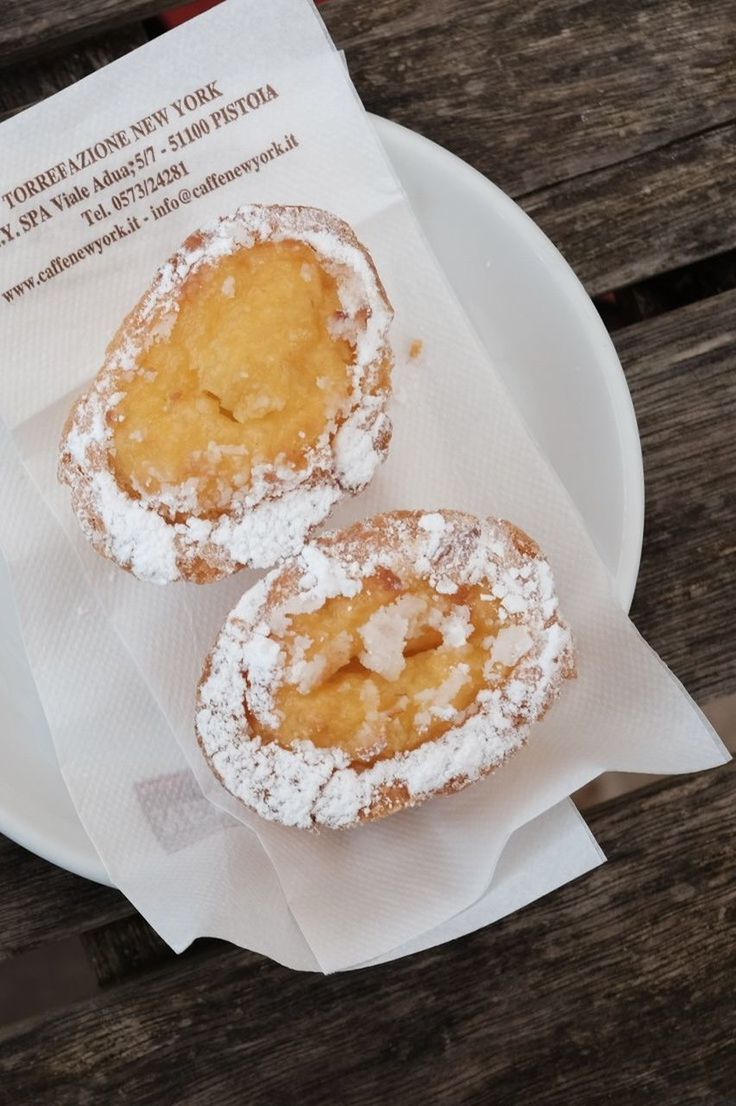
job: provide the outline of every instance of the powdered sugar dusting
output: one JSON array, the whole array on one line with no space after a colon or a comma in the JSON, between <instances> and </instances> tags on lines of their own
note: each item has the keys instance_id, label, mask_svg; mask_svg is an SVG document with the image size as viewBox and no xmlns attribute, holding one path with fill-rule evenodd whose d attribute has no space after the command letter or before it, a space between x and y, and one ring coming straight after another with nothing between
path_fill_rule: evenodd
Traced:
<instances>
[{"instance_id":1,"label":"powdered sugar dusting","mask_svg":"<svg viewBox=\"0 0 736 1106\"><path fill-rule=\"evenodd\" d=\"M452 705L454 699L458 693L468 682L470 678L469 665L460 663L453 668L445 681L437 688L428 689L416 693L415 698L426 705L424 710L415 715L415 723L420 731L425 730L434 719L451 719L456 713Z\"/></svg>"},{"instance_id":2,"label":"powdered sugar dusting","mask_svg":"<svg viewBox=\"0 0 736 1106\"><path fill-rule=\"evenodd\" d=\"M442 635L444 645L451 648L465 645L473 630L473 626L470 616L470 611L468 607L462 605L455 608L448 614L444 615L439 611L433 611L429 621Z\"/></svg>"},{"instance_id":3,"label":"powdered sugar dusting","mask_svg":"<svg viewBox=\"0 0 736 1106\"><path fill-rule=\"evenodd\" d=\"M505 523L447 511L428 515L400 511L316 540L245 595L229 617L208 662L199 691L196 726L199 742L213 769L230 792L264 817L303 828L346 826L381 812L387 794L400 790L405 796L400 805L411 805L439 791L457 789L490 771L523 743L533 722L542 716L556 696L564 677L573 674L570 630L559 617L551 570L527 538ZM494 602L511 599L512 612L489 648L489 664L512 666L510 675L500 680L496 671L468 710L456 712L452 701L469 678L467 664L455 664L444 683L427 695L416 723L420 729L440 717L456 722L440 736L404 753L356 767L342 748L318 748L309 740L295 741L289 748L253 736L245 709L273 726L275 690L287 680L305 679L305 671L287 671L272 636L282 632L295 612L319 610L330 598L358 595L365 579L382 567L399 573L411 571L432 584L437 594L449 594L438 585L480 584ZM367 667L391 680L403 665L402 647L427 601L410 593L375 613L361 629ZM439 622L444 648L460 647L470 632L468 608L459 604ZM366 679L361 692L367 707L379 707L376 686Z\"/></svg>"},{"instance_id":4,"label":"powdered sugar dusting","mask_svg":"<svg viewBox=\"0 0 736 1106\"><path fill-rule=\"evenodd\" d=\"M348 226L331 214L310 208L250 205L192 235L178 253L160 269L151 287L109 348L103 369L74 409L62 439L59 477L71 486L73 504L87 537L98 550L146 581L164 583L181 578L214 579L244 566L265 567L300 548L311 531L343 495L359 492L371 479L387 451L391 427L384 410L389 395L383 366L391 360L387 337L392 313L372 262ZM140 488L132 496L116 482L111 462L115 426L109 413L124 395L119 386L144 370L139 363L149 344L169 334L178 313L178 298L185 281L203 266L258 242L296 240L311 246L336 281L344 316L340 321L341 334L355 346L352 391L341 414L329 424L299 469L284 463L255 466L247 485L237 490L219 518L198 518L196 489L191 482L152 493ZM233 277L223 281L223 296L236 294ZM177 516L192 515L183 523Z\"/></svg>"},{"instance_id":5,"label":"powdered sugar dusting","mask_svg":"<svg viewBox=\"0 0 736 1106\"><path fill-rule=\"evenodd\" d=\"M502 627L491 644L491 663L507 666L515 664L533 645L533 639L527 628L522 625L515 624Z\"/></svg>"},{"instance_id":6,"label":"powdered sugar dusting","mask_svg":"<svg viewBox=\"0 0 736 1106\"><path fill-rule=\"evenodd\" d=\"M407 639L411 634L416 619L425 612L427 604L421 597L405 595L392 604L378 609L360 629L359 632L365 647L360 659L364 667L381 675L390 680L395 680L405 668L404 650Z\"/></svg>"}]
</instances>

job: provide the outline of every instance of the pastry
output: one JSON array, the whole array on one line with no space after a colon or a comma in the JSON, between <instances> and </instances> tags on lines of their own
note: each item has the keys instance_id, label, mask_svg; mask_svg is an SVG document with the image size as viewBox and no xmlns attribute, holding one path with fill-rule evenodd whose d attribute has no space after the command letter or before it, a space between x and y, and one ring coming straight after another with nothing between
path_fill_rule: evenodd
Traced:
<instances>
[{"instance_id":1,"label":"pastry","mask_svg":"<svg viewBox=\"0 0 736 1106\"><path fill-rule=\"evenodd\" d=\"M265 567L298 550L340 497L364 489L387 452L391 429L385 409L390 389L391 354L387 337L392 312L372 260L346 223L326 212L313 208L251 205L190 236L154 280L112 340L101 371L70 413L62 438L59 475L71 488L72 502L86 536L98 551L144 580L165 583L181 578L206 583L246 566Z\"/></svg>"},{"instance_id":2,"label":"pastry","mask_svg":"<svg viewBox=\"0 0 736 1106\"><path fill-rule=\"evenodd\" d=\"M574 668L570 631L560 616L550 568L534 542L512 523L451 511L399 512L382 515L316 539L250 589L230 614L205 665L198 693L196 732L204 756L227 790L263 817L297 827L342 827L383 816L437 794L457 791L496 768L525 742L531 724L543 716Z\"/></svg>"}]
</instances>

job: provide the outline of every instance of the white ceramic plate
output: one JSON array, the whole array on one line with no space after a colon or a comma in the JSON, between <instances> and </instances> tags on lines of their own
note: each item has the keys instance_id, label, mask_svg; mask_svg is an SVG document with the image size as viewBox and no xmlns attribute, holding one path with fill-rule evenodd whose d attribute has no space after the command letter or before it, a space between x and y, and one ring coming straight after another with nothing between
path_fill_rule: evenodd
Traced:
<instances>
[{"instance_id":1,"label":"white ceramic plate","mask_svg":"<svg viewBox=\"0 0 736 1106\"><path fill-rule=\"evenodd\" d=\"M440 147L397 125L375 118L380 139L413 204L426 235L538 441L580 509L601 556L615 578L621 602L629 607L637 576L643 527L643 479L640 447L632 403L616 353L591 302L566 262L532 221L486 178ZM0 831L50 861L91 879L108 883L104 868L77 818L58 769L48 728L27 666L5 565L0 561Z\"/></svg>"}]
</instances>

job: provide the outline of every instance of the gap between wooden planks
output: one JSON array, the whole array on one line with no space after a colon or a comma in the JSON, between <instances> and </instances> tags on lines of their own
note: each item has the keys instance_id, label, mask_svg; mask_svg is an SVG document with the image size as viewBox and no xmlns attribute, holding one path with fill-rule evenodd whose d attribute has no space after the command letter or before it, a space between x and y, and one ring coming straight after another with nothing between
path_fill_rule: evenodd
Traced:
<instances>
[{"instance_id":1,"label":"gap between wooden planks","mask_svg":"<svg viewBox=\"0 0 736 1106\"><path fill-rule=\"evenodd\" d=\"M609 864L487 929L393 964L328 977L292 972L254 954L210 942L144 972L145 954L136 961L136 973L95 997L2 1031L0 1078L7 1100L57 1106L124 1100L138 1105L236 1106L281 1103L322 1106L326 1100L375 1106L390 1101L411 1104L501 1102L568 1106L569 1102L687 1105L726 1101L736 1082L736 1016L732 1000L736 890L732 881L736 768L732 764L711 773L673 779L591 811L590 825L609 856ZM117 927L129 944L137 943L136 927L127 922ZM141 948L147 940L139 921Z\"/></svg>"},{"instance_id":2,"label":"gap between wooden planks","mask_svg":"<svg viewBox=\"0 0 736 1106\"><path fill-rule=\"evenodd\" d=\"M346 49L355 83L368 109L408 125L453 150L521 201L572 263L591 293L608 290L736 246L736 26L732 0L714 0L703 6L680 0L620 0L615 5L597 0L533 0L432 0L419 6L412 0L376 0L370 5L356 5L349 0L330 0L321 11L338 46ZM160 0L61 0L16 0L0 21L0 64L35 54L170 6Z\"/></svg>"},{"instance_id":3,"label":"gap between wooden planks","mask_svg":"<svg viewBox=\"0 0 736 1106\"><path fill-rule=\"evenodd\" d=\"M709 606L723 594L723 568L732 573L733 558L717 534L710 539L717 562L708 556L708 529L703 537L709 519L733 520L733 501L715 466L705 473L697 468L700 440L707 429L713 453L733 472L732 441L727 426L733 407L732 352L722 318L733 318L733 297L727 296L660 320L644 333L639 325L616 336L637 404L650 477L649 503L657 503L657 515L649 519L641 582L634 613L649 636L693 689L709 695L733 686L732 666L720 664L721 621ZM682 136L526 195L523 202L570 255L593 291L723 247L722 223L735 223L722 195L733 174L734 130L730 124L714 122L699 133ZM0 87L24 94L23 104L74 80L145 40L141 28L128 28L47 61L5 72ZM430 61L438 62L437 45L456 12L446 5L440 23L430 5L418 12L399 6L394 25L379 4L370 11L371 27L358 25L348 40L367 85L381 86L376 67L391 55L385 37L394 31L414 37L422 49L430 37ZM384 101L390 109L426 112L427 127L451 126L453 143L477 139L478 127L496 119L468 68L456 84L457 98L442 105L407 96L408 82L393 82ZM558 49L572 34L576 51L597 26L584 20L568 27L561 4L551 24L539 5L532 5L526 14L507 19L506 30L524 45L528 58L506 57L507 76L527 63L536 69L545 43L558 56L555 65L567 64ZM696 103L667 91L679 112L669 127L692 125L692 111L702 108L706 119L722 119L731 111L728 100L718 94L718 72ZM684 73L689 82L716 44L723 5L712 7ZM490 24L481 19L501 19L509 5L477 5L477 21L459 28L486 51ZM484 157L501 158L505 142L518 143L519 120L507 102L501 143L489 140L473 159L482 167ZM508 162L532 184L538 164L549 165L530 141L521 158L508 155ZM57 5L53 17L88 31L90 5ZM688 517L681 516L682 487L693 480L693 464L701 480ZM681 7L667 12L673 35L681 35L688 12ZM704 328L717 331L705 345L686 347L691 334ZM650 237L664 202L671 220L662 234ZM96 27L112 13L123 6L94 4ZM682 416L696 432L689 446L678 439ZM332 0L336 25L350 15L347 4ZM650 31L663 5L649 5L647 17ZM624 127L620 135L629 143L645 140ZM160 5L125 6L127 19L133 10L147 12ZM609 270L600 269L602 238L608 253ZM692 206L680 206L683 178ZM57 23L48 27L49 42L59 42ZM673 365L666 361L668 344L678 346ZM639 39L629 25L627 44L634 50ZM659 48L667 67L667 44L659 37ZM714 202L698 203L705 188ZM466 111L472 127L464 130L461 117ZM409 50L403 58L407 73L412 67ZM420 80L427 80L426 70L415 64ZM638 343L648 335L648 347L640 352ZM448 66L459 55L445 51ZM537 126L546 118L537 104ZM599 156L595 142L585 156ZM674 92L694 91L687 82ZM498 51L504 38L493 40Z\"/></svg>"}]
</instances>

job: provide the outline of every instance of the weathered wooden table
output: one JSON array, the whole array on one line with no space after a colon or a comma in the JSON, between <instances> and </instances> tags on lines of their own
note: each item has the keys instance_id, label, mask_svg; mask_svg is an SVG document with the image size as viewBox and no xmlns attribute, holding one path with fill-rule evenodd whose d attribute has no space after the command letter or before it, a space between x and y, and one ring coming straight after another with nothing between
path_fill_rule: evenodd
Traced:
<instances>
[{"instance_id":1,"label":"weathered wooden table","mask_svg":"<svg viewBox=\"0 0 736 1106\"><path fill-rule=\"evenodd\" d=\"M0 1102L17 1104L148 1103L154 1104L359 1103L645 1103L720 1106L736 1102L736 897L733 836L736 825L736 770L730 768L660 784L599 807L588 819L610 859L605 867L488 930L392 965L328 978L293 973L250 953L204 940L176 959L119 895L54 868L4 839L0 840L0 958L17 957L35 947L80 937L98 979L96 994L0 1029ZM369 5L332 0L321 10L369 109L414 128L459 154L517 199L560 247L598 302L613 332L639 415L647 484L647 528L633 619L701 704L736 691L736 629L732 598L736 566L736 0L527 0L372 1ZM143 42L158 27L145 19L165 6L158 0L17 0L0 8L0 116L26 106Z\"/></svg>"}]
</instances>

